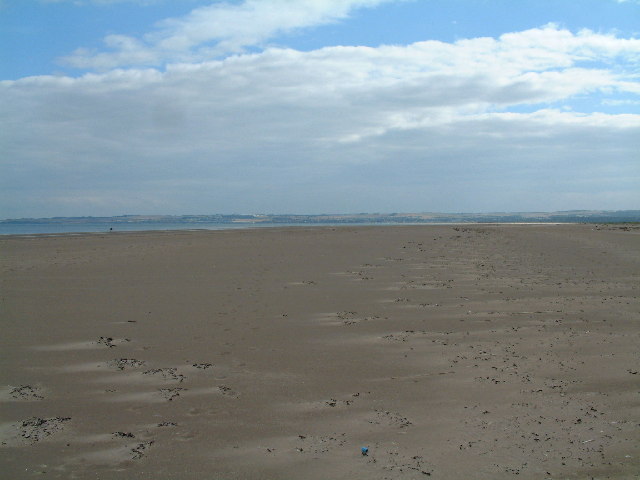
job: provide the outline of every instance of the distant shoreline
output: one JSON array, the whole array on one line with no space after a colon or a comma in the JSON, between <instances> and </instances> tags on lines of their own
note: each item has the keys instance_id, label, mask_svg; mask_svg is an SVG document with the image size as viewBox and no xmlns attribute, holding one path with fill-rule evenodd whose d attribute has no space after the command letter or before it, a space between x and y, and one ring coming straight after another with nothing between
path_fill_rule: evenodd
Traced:
<instances>
[{"instance_id":1,"label":"distant shoreline","mask_svg":"<svg viewBox=\"0 0 640 480\"><path fill-rule=\"evenodd\" d=\"M0 235L27 234L93 233L106 231L183 230L213 230L247 228L302 226L375 225L442 225L465 224L541 224L564 223L631 223L640 222L640 210L606 211L583 211L545 212L446 213L397 213L383 214L377 213L304 215L282 214L229 214L172 216L164 215L133 215L106 217L70 217L10 219L0 220Z\"/></svg>"},{"instance_id":2,"label":"distant shoreline","mask_svg":"<svg viewBox=\"0 0 640 480\"><path fill-rule=\"evenodd\" d=\"M640 229L638 222L595 222L591 223L585 222L480 222L434 223L399 223L373 224L357 223L349 224L345 223L339 224L273 224L251 225L220 225L213 227L206 227L196 228L192 226L184 228L158 226L154 228L138 224L125 229L111 229L107 230L103 228L90 230L61 229L57 230L55 225L51 225L52 229L45 231L23 229L19 231L14 231L10 229L4 230L0 224L0 237L20 237L24 238L45 237L72 237L102 235L149 234L196 233L222 231L271 230L304 229L342 228L401 227L436 227L449 226L453 227L474 226L501 227L515 226L532 226L591 225L595 226L604 225L618 225L620 229Z\"/></svg>"}]
</instances>

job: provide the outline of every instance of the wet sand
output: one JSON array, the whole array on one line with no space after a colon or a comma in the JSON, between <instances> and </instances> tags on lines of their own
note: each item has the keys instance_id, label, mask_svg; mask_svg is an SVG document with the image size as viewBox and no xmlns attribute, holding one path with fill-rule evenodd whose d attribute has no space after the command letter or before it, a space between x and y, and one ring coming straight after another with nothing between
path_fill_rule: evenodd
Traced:
<instances>
[{"instance_id":1,"label":"wet sand","mask_svg":"<svg viewBox=\"0 0 640 480\"><path fill-rule=\"evenodd\" d=\"M0 464L4 478L197 479L543 479L632 479L640 472L640 235L638 227L579 225L480 225L470 226L325 227L236 231L152 232L0 238L1 299Z\"/></svg>"}]
</instances>

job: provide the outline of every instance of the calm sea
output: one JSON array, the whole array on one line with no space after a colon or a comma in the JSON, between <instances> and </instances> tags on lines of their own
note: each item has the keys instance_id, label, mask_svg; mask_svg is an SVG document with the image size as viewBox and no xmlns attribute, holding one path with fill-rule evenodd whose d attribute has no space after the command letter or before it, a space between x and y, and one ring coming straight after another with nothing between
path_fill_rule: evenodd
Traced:
<instances>
[{"instance_id":1,"label":"calm sea","mask_svg":"<svg viewBox=\"0 0 640 480\"><path fill-rule=\"evenodd\" d=\"M351 224L343 223L335 224L325 223L321 224L303 223L274 224L252 223L238 223L232 224L210 223L187 224L183 223L120 223L116 224L94 223L88 223L48 224L30 223L18 224L0 224L0 235L62 234L73 233L96 233L138 231L188 230L224 230L233 229L290 227L301 226L305 227L347 225L355 226L376 225L386 225L381 223L357 223Z\"/></svg>"}]
</instances>

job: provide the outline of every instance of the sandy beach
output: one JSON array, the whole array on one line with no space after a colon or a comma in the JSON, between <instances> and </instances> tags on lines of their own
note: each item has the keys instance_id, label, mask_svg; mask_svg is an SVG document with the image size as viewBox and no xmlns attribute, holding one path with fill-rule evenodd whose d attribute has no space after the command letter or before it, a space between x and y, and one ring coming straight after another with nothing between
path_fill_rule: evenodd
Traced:
<instances>
[{"instance_id":1,"label":"sandy beach","mask_svg":"<svg viewBox=\"0 0 640 480\"><path fill-rule=\"evenodd\" d=\"M620 225L454 225L450 226L329 227L219 231L149 232L46 236L8 236L0 238L1 304L0 461L3 478L120 479L635 479L640 470L640 228Z\"/></svg>"}]
</instances>

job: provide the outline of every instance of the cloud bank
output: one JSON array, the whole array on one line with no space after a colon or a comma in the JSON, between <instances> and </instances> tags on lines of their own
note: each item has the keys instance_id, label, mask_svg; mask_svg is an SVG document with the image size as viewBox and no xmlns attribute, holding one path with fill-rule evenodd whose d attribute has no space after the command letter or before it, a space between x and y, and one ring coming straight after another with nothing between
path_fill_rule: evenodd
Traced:
<instances>
[{"instance_id":1,"label":"cloud bank","mask_svg":"<svg viewBox=\"0 0 640 480\"><path fill-rule=\"evenodd\" d=\"M62 63L78 68L102 70L128 66L158 66L168 62L192 62L212 59L233 53L243 52L246 47L263 45L265 41L279 34L289 33L298 29L322 25L346 18L355 9L376 6L391 0L280 0L247 0L240 4L224 2L196 8L184 17L167 19L159 23L154 31L139 38L117 34L107 35L103 41L108 50L101 52L80 48L71 55L61 59Z\"/></svg>"},{"instance_id":2,"label":"cloud bank","mask_svg":"<svg viewBox=\"0 0 640 480\"><path fill-rule=\"evenodd\" d=\"M573 32L552 25L491 38L464 39L454 43L427 41L404 46L358 47L329 47L309 52L277 48L205 62L168 64L165 69L138 68L86 74L78 78L47 76L0 82L1 153L10 173L0 180L1 217L30 216L47 204L45 215L71 215L129 213L301 212L550 210L576 208L629 208L640 203L640 114L629 113L576 112L566 106L585 97L614 101L637 101L640 91L636 67L640 53L640 40L585 31ZM238 46L244 43L235 37L228 41Z\"/></svg>"}]
</instances>

